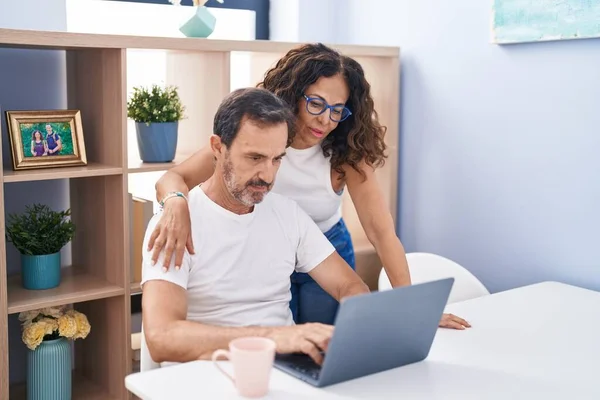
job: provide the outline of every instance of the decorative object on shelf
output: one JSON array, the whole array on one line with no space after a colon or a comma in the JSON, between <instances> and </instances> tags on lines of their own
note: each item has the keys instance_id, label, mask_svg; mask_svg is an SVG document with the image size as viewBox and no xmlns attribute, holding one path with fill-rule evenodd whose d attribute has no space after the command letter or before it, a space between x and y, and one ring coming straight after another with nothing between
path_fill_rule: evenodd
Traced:
<instances>
[{"instance_id":1,"label":"decorative object on shelf","mask_svg":"<svg viewBox=\"0 0 600 400\"><path fill-rule=\"evenodd\" d=\"M203 38L207 38L213 33L216 23L216 18L208 9L204 4L208 1L206 0L193 0L193 5L195 8L195 14L183 24L179 29L186 37ZM168 0L175 5L180 5L181 0ZM223 0L216 0L220 3L223 3Z\"/></svg>"},{"instance_id":2,"label":"decorative object on shelf","mask_svg":"<svg viewBox=\"0 0 600 400\"><path fill-rule=\"evenodd\" d=\"M492 42L498 44L533 42L593 38L600 37L600 1L564 0L494 0L492 14Z\"/></svg>"},{"instance_id":3,"label":"decorative object on shelf","mask_svg":"<svg viewBox=\"0 0 600 400\"><path fill-rule=\"evenodd\" d=\"M135 121L138 148L141 161L149 163L170 162L175 158L178 137L178 121L183 118L184 107L182 104L176 87L172 86L161 87L153 84L150 89L142 87L135 87L133 94L127 104L127 116Z\"/></svg>"},{"instance_id":4,"label":"decorative object on shelf","mask_svg":"<svg viewBox=\"0 0 600 400\"><path fill-rule=\"evenodd\" d=\"M57 306L19 313L19 319L22 323L22 340L28 348L27 363L27 400L71 400L72 394L72 360L70 340L83 339L87 337L91 329L88 319L85 315L73 309L69 309L64 306Z\"/></svg>"},{"instance_id":5,"label":"decorative object on shelf","mask_svg":"<svg viewBox=\"0 0 600 400\"><path fill-rule=\"evenodd\" d=\"M84 142L81 114L79 110L36 110L34 111L6 111L9 139L12 152L13 169L15 170L87 165L87 160Z\"/></svg>"},{"instance_id":6,"label":"decorative object on shelf","mask_svg":"<svg viewBox=\"0 0 600 400\"><path fill-rule=\"evenodd\" d=\"M47 205L35 204L27 207L23 214L9 214L6 226L6 239L14 245L21 255L21 276L23 288L31 290L40 290L53 288L60 285L61 277L61 260L60 251L73 237L75 230L75 225L70 219L70 209L63 211L53 211Z\"/></svg>"}]
</instances>

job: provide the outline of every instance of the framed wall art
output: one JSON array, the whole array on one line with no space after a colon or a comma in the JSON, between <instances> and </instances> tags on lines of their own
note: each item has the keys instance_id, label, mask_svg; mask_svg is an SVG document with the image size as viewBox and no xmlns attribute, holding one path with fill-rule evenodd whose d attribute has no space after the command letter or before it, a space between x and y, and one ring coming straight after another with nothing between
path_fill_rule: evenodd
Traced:
<instances>
[{"instance_id":1,"label":"framed wall art","mask_svg":"<svg viewBox=\"0 0 600 400\"><path fill-rule=\"evenodd\" d=\"M525 43L534 42L595 38L600 37L600 1L596 0L493 0L492 21L492 42L496 44Z\"/></svg>"},{"instance_id":2,"label":"framed wall art","mask_svg":"<svg viewBox=\"0 0 600 400\"><path fill-rule=\"evenodd\" d=\"M80 110L36 110L34 111L6 111L6 116L14 170L51 168L58 167L87 165L86 155Z\"/></svg>"}]
</instances>

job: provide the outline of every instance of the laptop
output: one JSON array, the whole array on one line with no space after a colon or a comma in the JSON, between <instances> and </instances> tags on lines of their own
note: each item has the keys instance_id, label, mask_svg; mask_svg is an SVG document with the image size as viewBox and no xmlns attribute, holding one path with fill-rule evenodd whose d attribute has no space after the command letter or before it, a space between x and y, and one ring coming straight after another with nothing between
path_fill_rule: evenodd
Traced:
<instances>
[{"instance_id":1,"label":"laptop","mask_svg":"<svg viewBox=\"0 0 600 400\"><path fill-rule=\"evenodd\" d=\"M274 367L316 387L323 387L414 363L424 360L428 356L455 278L444 279L350 297L341 303L336 318L334 331L321 367L306 354L278 354L275 359Z\"/></svg>"}]
</instances>

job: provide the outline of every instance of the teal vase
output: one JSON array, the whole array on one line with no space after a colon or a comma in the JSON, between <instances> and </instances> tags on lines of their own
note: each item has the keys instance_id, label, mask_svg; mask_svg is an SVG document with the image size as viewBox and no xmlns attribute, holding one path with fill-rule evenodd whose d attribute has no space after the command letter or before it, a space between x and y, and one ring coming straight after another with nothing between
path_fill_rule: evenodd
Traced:
<instances>
[{"instance_id":1,"label":"teal vase","mask_svg":"<svg viewBox=\"0 0 600 400\"><path fill-rule=\"evenodd\" d=\"M62 337L57 339L42 341L40 345L34 350L28 350L27 367L27 400L71 400L72 394L71 347L69 342L66 338Z\"/></svg>"},{"instance_id":2,"label":"teal vase","mask_svg":"<svg viewBox=\"0 0 600 400\"><path fill-rule=\"evenodd\" d=\"M206 6L198 6L196 10L195 14L185 23L180 27L180 31L187 37L202 38L207 38L213 33L216 23L216 17L210 12Z\"/></svg>"},{"instance_id":3,"label":"teal vase","mask_svg":"<svg viewBox=\"0 0 600 400\"><path fill-rule=\"evenodd\" d=\"M60 251L55 253L46 255L21 255L21 274L23 287L30 290L41 290L53 288L60 285L61 277L61 260Z\"/></svg>"}]
</instances>

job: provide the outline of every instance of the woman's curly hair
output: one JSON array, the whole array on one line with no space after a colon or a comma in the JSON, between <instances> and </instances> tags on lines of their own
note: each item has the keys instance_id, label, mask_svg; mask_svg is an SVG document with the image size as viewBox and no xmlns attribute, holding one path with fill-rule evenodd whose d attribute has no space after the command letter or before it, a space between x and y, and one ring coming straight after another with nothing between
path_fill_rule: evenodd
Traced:
<instances>
[{"instance_id":1,"label":"woman's curly hair","mask_svg":"<svg viewBox=\"0 0 600 400\"><path fill-rule=\"evenodd\" d=\"M303 96L306 89L322 77L331 77L341 72L348 86L350 95L346 104L353 114L341 122L325 139L322 144L324 154L331 157L332 168L344 176L343 166L346 164L353 168L364 177L364 173L358 166L363 159L369 166L377 168L383 165L386 159L384 137L387 128L379 124L377 113L374 108L374 102L370 92L370 85L367 81L362 66L352 58L343 55L321 43L305 44L291 50L277 62L275 66L266 72L264 80L257 85L275 93L289 104L297 115L300 100Z\"/></svg>"}]
</instances>

